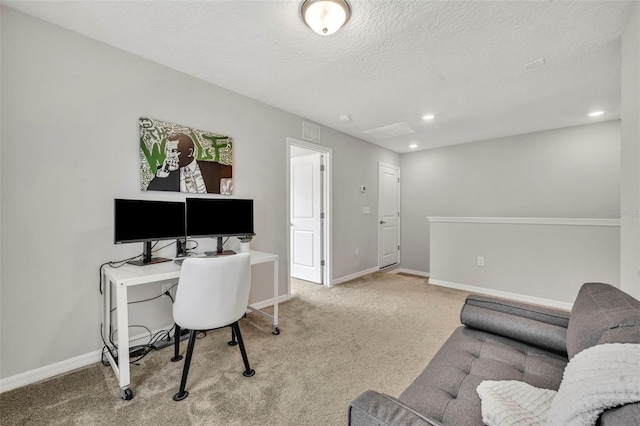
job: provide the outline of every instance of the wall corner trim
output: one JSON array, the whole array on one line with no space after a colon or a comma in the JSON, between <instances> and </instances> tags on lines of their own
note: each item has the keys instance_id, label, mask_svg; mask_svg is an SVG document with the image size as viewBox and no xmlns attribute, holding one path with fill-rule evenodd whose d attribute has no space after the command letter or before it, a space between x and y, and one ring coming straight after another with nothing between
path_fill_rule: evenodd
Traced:
<instances>
[{"instance_id":1,"label":"wall corner trim","mask_svg":"<svg viewBox=\"0 0 640 426\"><path fill-rule=\"evenodd\" d=\"M398 268L387 272L394 274L403 273L408 274L425 277L429 278L431 273L427 272L421 271L402 268Z\"/></svg>"},{"instance_id":2,"label":"wall corner trim","mask_svg":"<svg viewBox=\"0 0 640 426\"><path fill-rule=\"evenodd\" d=\"M620 227L621 219L589 218L536 218L514 217L427 217L430 223L466 223L489 224L511 224L534 225L562 225L585 226L599 226Z\"/></svg>"},{"instance_id":3,"label":"wall corner trim","mask_svg":"<svg viewBox=\"0 0 640 426\"><path fill-rule=\"evenodd\" d=\"M376 272L380 271L381 270L377 267L373 267L366 270L361 271L351 274L338 278L332 280L331 285L332 286L344 283L349 281L360 277L366 275Z\"/></svg>"}]
</instances>

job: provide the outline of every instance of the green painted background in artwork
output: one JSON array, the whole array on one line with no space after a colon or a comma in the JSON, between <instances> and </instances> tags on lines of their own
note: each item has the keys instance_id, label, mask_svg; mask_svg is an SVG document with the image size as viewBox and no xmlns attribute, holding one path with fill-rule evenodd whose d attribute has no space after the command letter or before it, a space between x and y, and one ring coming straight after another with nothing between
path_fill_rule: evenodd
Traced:
<instances>
[{"instance_id":1,"label":"green painted background in artwork","mask_svg":"<svg viewBox=\"0 0 640 426\"><path fill-rule=\"evenodd\" d=\"M228 136L195 129L180 125L144 117L140 117L140 136L139 140L141 165L141 189L145 190L155 175L158 167L162 165L166 157L165 150L167 136L177 132L188 134L192 139L196 148L196 159L200 161L212 161L227 165L233 165L233 140Z\"/></svg>"}]
</instances>

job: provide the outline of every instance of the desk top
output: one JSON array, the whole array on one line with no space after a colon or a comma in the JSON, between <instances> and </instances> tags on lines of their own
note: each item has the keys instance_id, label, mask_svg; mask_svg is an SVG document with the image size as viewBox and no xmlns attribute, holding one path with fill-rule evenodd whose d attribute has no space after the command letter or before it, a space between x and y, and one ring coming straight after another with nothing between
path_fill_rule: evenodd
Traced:
<instances>
[{"instance_id":1,"label":"desk top","mask_svg":"<svg viewBox=\"0 0 640 426\"><path fill-rule=\"evenodd\" d=\"M139 266L126 264L118 268L107 266L104 267L104 274L118 286L130 286L179 278L180 274L181 266L172 261ZM250 251L252 265L261 263L277 261L279 257L275 254L257 251Z\"/></svg>"}]
</instances>

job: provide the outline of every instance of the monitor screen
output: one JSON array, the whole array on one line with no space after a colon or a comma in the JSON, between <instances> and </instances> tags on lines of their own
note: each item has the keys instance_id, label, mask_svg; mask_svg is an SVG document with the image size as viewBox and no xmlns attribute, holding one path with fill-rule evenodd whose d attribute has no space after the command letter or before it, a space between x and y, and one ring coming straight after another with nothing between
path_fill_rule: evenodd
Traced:
<instances>
[{"instance_id":1,"label":"monitor screen","mask_svg":"<svg viewBox=\"0 0 640 426\"><path fill-rule=\"evenodd\" d=\"M216 237L233 236L254 235L253 210L253 200L241 199L217 199L187 198L186 201L187 220L186 231L188 237Z\"/></svg>"},{"instance_id":2,"label":"monitor screen","mask_svg":"<svg viewBox=\"0 0 640 426\"><path fill-rule=\"evenodd\" d=\"M150 241L185 238L185 202L159 201L114 199L114 207L115 243L145 242Z\"/></svg>"}]
</instances>

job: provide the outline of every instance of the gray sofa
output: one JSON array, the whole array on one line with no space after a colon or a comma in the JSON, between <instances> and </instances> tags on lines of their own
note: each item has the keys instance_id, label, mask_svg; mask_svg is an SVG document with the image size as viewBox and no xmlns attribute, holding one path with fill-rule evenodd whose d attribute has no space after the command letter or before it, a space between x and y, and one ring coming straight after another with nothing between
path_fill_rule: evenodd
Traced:
<instances>
[{"instance_id":1,"label":"gray sofa","mask_svg":"<svg viewBox=\"0 0 640 426\"><path fill-rule=\"evenodd\" d=\"M349 426L374 425L461 425L466 426L483 425L480 399L475 388L484 380L512 380L523 381L537 387L557 390L562 380L564 368L572 357L582 350L601 343L640 343L640 302L611 285L599 283L587 283L582 286L570 312L523 303L476 295L468 296L461 312L462 326L456 329L413 383L397 398L369 390L356 397L348 407ZM640 425L640 402L606 410L598 420L601 426L620 425Z\"/></svg>"}]
</instances>

